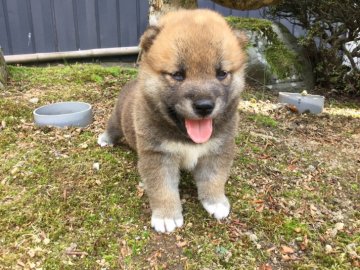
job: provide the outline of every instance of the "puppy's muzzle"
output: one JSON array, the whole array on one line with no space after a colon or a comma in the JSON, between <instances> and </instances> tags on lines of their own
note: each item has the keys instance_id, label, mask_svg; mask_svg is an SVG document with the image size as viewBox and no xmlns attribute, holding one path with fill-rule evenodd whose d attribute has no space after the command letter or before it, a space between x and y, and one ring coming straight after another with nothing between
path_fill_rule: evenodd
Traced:
<instances>
[{"instance_id":1,"label":"puppy's muzzle","mask_svg":"<svg viewBox=\"0 0 360 270\"><path fill-rule=\"evenodd\" d=\"M215 104L212 100L206 99L200 99L202 100L198 100L193 103L193 107L196 114L203 117L210 115L214 109L215 105Z\"/></svg>"}]
</instances>

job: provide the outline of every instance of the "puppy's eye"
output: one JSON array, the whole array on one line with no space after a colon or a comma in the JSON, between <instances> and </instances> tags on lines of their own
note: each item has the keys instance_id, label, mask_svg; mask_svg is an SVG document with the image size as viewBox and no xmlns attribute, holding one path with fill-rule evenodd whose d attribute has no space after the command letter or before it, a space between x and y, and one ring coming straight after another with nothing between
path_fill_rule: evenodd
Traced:
<instances>
[{"instance_id":1,"label":"puppy's eye","mask_svg":"<svg viewBox=\"0 0 360 270\"><path fill-rule=\"evenodd\" d=\"M230 73L223 70L217 70L216 73L216 78L221 81L225 79L229 74Z\"/></svg>"},{"instance_id":2,"label":"puppy's eye","mask_svg":"<svg viewBox=\"0 0 360 270\"><path fill-rule=\"evenodd\" d=\"M185 72L183 71L178 71L170 74L173 79L180 82L181 81L185 80Z\"/></svg>"}]
</instances>

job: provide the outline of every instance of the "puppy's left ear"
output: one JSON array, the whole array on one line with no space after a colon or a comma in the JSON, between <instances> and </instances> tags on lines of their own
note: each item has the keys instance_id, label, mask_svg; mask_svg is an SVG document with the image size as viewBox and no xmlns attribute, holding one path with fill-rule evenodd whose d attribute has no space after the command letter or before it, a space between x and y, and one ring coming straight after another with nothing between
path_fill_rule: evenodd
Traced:
<instances>
[{"instance_id":1,"label":"puppy's left ear","mask_svg":"<svg viewBox=\"0 0 360 270\"><path fill-rule=\"evenodd\" d=\"M237 38L240 46L243 49L245 49L249 42L249 40L246 34L245 33L245 32L238 30L233 30L233 31Z\"/></svg>"},{"instance_id":2,"label":"puppy's left ear","mask_svg":"<svg viewBox=\"0 0 360 270\"><path fill-rule=\"evenodd\" d=\"M141 37L140 42L140 47L142 51L146 53L149 50L153 43L160 31L160 28L156 26L149 26Z\"/></svg>"}]
</instances>

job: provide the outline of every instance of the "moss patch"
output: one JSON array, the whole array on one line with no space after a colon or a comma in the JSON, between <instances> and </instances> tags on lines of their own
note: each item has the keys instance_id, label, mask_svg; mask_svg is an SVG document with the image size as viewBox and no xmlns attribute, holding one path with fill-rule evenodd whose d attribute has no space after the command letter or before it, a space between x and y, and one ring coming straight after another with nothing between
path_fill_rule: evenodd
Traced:
<instances>
[{"instance_id":1,"label":"moss patch","mask_svg":"<svg viewBox=\"0 0 360 270\"><path fill-rule=\"evenodd\" d=\"M266 44L265 49L264 55L266 60L269 65L271 72L276 75L278 79L284 79L290 76L290 74L299 74L301 71L301 66L298 59L297 55L293 51L289 50L283 42L279 40L277 35L273 29L271 21L263 19L247 18L242 18L230 16L226 18L226 19L232 28L242 30L248 31L255 32L266 39L268 43ZM256 44L249 44L253 46L256 46Z\"/></svg>"},{"instance_id":2,"label":"moss patch","mask_svg":"<svg viewBox=\"0 0 360 270\"><path fill-rule=\"evenodd\" d=\"M242 30L250 31L255 32L262 36L263 36L271 42L277 42L277 36L275 32L273 31L272 26L272 22L268 20L263 19L247 18L243 18L231 16L227 17L226 18L227 22L229 23L232 28Z\"/></svg>"},{"instance_id":3,"label":"moss patch","mask_svg":"<svg viewBox=\"0 0 360 270\"><path fill-rule=\"evenodd\" d=\"M295 53L287 49L283 43L279 43L277 44L273 44L267 47L265 51L265 57L270 67L271 72L275 74L279 79L283 79L289 77L291 73L298 72L301 68Z\"/></svg>"}]
</instances>

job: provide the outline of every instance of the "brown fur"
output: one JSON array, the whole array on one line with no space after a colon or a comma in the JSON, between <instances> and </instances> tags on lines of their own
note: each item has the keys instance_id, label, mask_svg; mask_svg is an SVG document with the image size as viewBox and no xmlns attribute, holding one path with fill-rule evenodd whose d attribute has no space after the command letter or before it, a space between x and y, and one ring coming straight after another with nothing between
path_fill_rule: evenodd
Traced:
<instances>
[{"instance_id":1,"label":"brown fur","mask_svg":"<svg viewBox=\"0 0 360 270\"><path fill-rule=\"evenodd\" d=\"M229 204L224 194L224 186L227 179L234 155L234 138L238 121L237 110L239 95L243 87L246 56L243 49L245 40L241 34L238 38L219 14L206 10L197 10L189 11L183 10L169 13L159 20L159 25L150 27L141 38L142 56L138 79L130 83L122 89L114 111L108 123L104 141L113 144L123 137L132 148L137 151L139 157L138 168L148 196L152 210L152 225L159 231L170 231L182 225L182 209L178 190L179 170L183 168L192 171L197 184L199 198L208 212L219 219L228 216ZM200 98L214 101L216 105L211 117L213 121L213 132L209 141L200 145L193 142L186 133L184 119L202 119L192 109L191 104ZM217 70L225 70L229 74L223 79L218 79ZM184 74L184 80L176 80L173 74L180 71Z\"/></svg>"}]
</instances>

